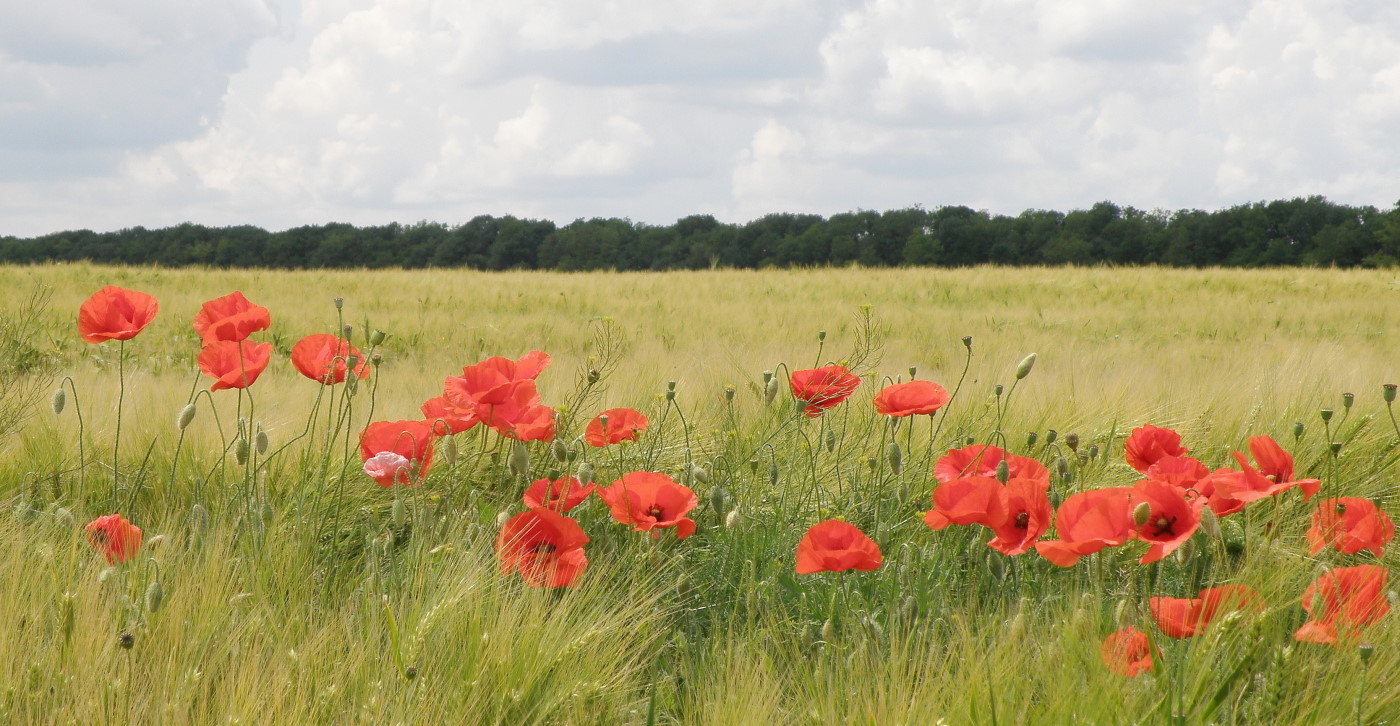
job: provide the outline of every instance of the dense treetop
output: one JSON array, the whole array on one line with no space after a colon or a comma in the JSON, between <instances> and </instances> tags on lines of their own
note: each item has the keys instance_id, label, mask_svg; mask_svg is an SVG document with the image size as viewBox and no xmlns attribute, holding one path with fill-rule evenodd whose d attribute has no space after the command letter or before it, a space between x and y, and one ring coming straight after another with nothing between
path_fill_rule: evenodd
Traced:
<instances>
[{"instance_id":1,"label":"dense treetop","mask_svg":"<svg viewBox=\"0 0 1400 726\"><path fill-rule=\"evenodd\" d=\"M336 223L271 232L252 226L214 228L188 223L161 229L131 228L113 232L65 231L32 238L0 237L0 262L29 263L84 260L103 263L282 268L470 267L475 269L632 270L698 269L715 266L742 268L836 265L897 266L1033 265L1074 263L1155 264L1174 266L1288 266L1388 267L1400 264L1400 204L1388 211L1339 204L1316 196L1240 205L1222 210L1143 211L1106 202L1066 213L1032 209L1015 216L995 215L963 206L851 212L829 216L776 213L742 224L725 224L708 215L694 215L662 227L613 218L580 219L561 227L548 220L479 216L457 226L431 222L361 227Z\"/></svg>"}]
</instances>

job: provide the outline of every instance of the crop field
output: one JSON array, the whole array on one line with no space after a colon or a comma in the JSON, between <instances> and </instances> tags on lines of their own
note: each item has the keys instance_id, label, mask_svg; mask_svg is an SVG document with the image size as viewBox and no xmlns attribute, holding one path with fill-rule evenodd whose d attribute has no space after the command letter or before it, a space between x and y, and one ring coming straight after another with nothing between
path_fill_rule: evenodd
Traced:
<instances>
[{"instance_id":1,"label":"crop field","mask_svg":"<svg viewBox=\"0 0 1400 726\"><path fill-rule=\"evenodd\" d=\"M0 496L0 723L307 724L1400 724L1400 656L1392 515L1400 513L1400 426L1391 409L1400 375L1400 278L1388 270L1083 268L845 269L631 273L171 270L70 265L0 268Z\"/></svg>"}]
</instances>

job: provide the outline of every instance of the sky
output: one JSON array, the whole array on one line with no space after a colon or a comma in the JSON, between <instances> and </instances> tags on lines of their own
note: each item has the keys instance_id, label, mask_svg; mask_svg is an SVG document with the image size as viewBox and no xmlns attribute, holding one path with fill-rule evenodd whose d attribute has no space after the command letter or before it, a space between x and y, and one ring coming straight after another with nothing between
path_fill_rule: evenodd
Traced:
<instances>
[{"instance_id":1,"label":"sky","mask_svg":"<svg viewBox=\"0 0 1400 726\"><path fill-rule=\"evenodd\" d=\"M0 235L29 236L68 229L252 224L275 230L306 224L461 223L480 213L550 219L620 217L657 225L698 213L737 223L775 212L819 213L962 205L1008 215L1027 209L1080 209L1105 199L1146 210L1205 209L1318 194L1340 203L1392 208L1400 197L1400 3L1385 0L873 0L48 0L0 3Z\"/></svg>"}]
</instances>

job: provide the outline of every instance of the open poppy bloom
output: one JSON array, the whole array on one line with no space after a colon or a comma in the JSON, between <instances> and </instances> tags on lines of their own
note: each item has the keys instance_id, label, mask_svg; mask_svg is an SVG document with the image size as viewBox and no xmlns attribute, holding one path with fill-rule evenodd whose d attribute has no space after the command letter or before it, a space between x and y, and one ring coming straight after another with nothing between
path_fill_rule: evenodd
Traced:
<instances>
[{"instance_id":1,"label":"open poppy bloom","mask_svg":"<svg viewBox=\"0 0 1400 726\"><path fill-rule=\"evenodd\" d=\"M1105 547L1122 545L1133 537L1133 524L1130 505L1132 489L1125 487L1112 487L1074 493L1062 503L1055 516L1057 532L1061 539L1035 543L1035 549L1045 558L1056 565L1067 567L1074 565L1080 557L1097 552Z\"/></svg>"},{"instance_id":2,"label":"open poppy bloom","mask_svg":"<svg viewBox=\"0 0 1400 726\"><path fill-rule=\"evenodd\" d=\"M819 523L811 527L796 546L796 573L807 574L825 571L840 572L852 569L870 571L878 568L882 562L882 555L877 544L855 526L843 521L834 519Z\"/></svg>"},{"instance_id":3,"label":"open poppy bloom","mask_svg":"<svg viewBox=\"0 0 1400 726\"><path fill-rule=\"evenodd\" d=\"M80 306L78 318L78 329L83 340L90 343L100 343L107 340L127 340L135 337L151 322L158 312L158 301L148 294L114 286L105 286L90 297Z\"/></svg>"},{"instance_id":4,"label":"open poppy bloom","mask_svg":"<svg viewBox=\"0 0 1400 726\"><path fill-rule=\"evenodd\" d=\"M1200 523L1200 513L1206 503L1202 497L1191 495L1168 483L1147 479L1138 482L1131 490L1134 507L1144 501L1150 506L1146 524L1134 527L1136 537L1150 543L1149 549L1140 560L1140 564L1146 564L1160 560L1182 545L1194 534Z\"/></svg>"},{"instance_id":5,"label":"open poppy bloom","mask_svg":"<svg viewBox=\"0 0 1400 726\"><path fill-rule=\"evenodd\" d=\"M348 371L348 359L352 357L356 360L353 370L355 375L362 380L368 377L369 371L364 355L347 341L337 336L328 334L312 334L301 339L291 348L291 360L295 368L304 376L325 385L332 385L344 382Z\"/></svg>"},{"instance_id":6,"label":"open poppy bloom","mask_svg":"<svg viewBox=\"0 0 1400 726\"><path fill-rule=\"evenodd\" d=\"M537 507L514 516L506 521L497 537L496 550L502 575L518 571L526 583L533 587L573 587L587 566L587 560L583 547L589 540L577 522L549 509Z\"/></svg>"},{"instance_id":7,"label":"open poppy bloom","mask_svg":"<svg viewBox=\"0 0 1400 726\"><path fill-rule=\"evenodd\" d=\"M807 417L819 417L827 409L835 406L847 399L857 389L861 382L860 378L850 373L843 365L832 365L814 369L794 371L790 377L790 386L793 396L804 404L803 411Z\"/></svg>"},{"instance_id":8,"label":"open poppy bloom","mask_svg":"<svg viewBox=\"0 0 1400 726\"><path fill-rule=\"evenodd\" d=\"M1031 479L1012 478L1001 488L1002 516L988 524L997 536L988 542L989 546L1009 556L1019 555L1027 552L1049 527L1053 513L1052 507L1047 495L1049 483Z\"/></svg>"},{"instance_id":9,"label":"open poppy bloom","mask_svg":"<svg viewBox=\"0 0 1400 726\"><path fill-rule=\"evenodd\" d=\"M609 486L597 490L598 496L609 506L612 515L618 522L634 526L635 531L651 531L654 538L659 536L658 528L675 527L677 539L684 539L695 531L696 523L685 515L698 505L698 499L691 489L676 482L664 474L653 472L632 472L626 474Z\"/></svg>"},{"instance_id":10,"label":"open poppy bloom","mask_svg":"<svg viewBox=\"0 0 1400 726\"><path fill-rule=\"evenodd\" d=\"M270 313L267 308L253 304L239 290L228 295L205 302L193 320L192 326L205 345L215 341L240 341L248 338L251 333L268 329L270 325Z\"/></svg>"},{"instance_id":11,"label":"open poppy bloom","mask_svg":"<svg viewBox=\"0 0 1400 726\"><path fill-rule=\"evenodd\" d=\"M507 396L498 403L482 403L477 405L475 411L480 421L507 438L523 441L552 441L555 434L554 410L542 404L533 380L513 381L505 390ZM445 396L449 403L455 404L451 396Z\"/></svg>"},{"instance_id":12,"label":"open poppy bloom","mask_svg":"<svg viewBox=\"0 0 1400 726\"><path fill-rule=\"evenodd\" d=\"M104 555L109 565L119 564L135 557L141 547L142 539L142 530L126 520L119 514L111 514L100 517L86 525L85 530L92 546Z\"/></svg>"},{"instance_id":13,"label":"open poppy bloom","mask_svg":"<svg viewBox=\"0 0 1400 726\"><path fill-rule=\"evenodd\" d=\"M1125 458L1128 464L1138 471L1145 473L1149 467L1163 457L1174 456L1182 456L1190 451L1181 445L1181 437L1177 431L1167 428L1161 428L1149 424L1133 429L1126 443Z\"/></svg>"},{"instance_id":14,"label":"open poppy bloom","mask_svg":"<svg viewBox=\"0 0 1400 726\"><path fill-rule=\"evenodd\" d=\"M229 389L246 388L254 383L269 363L273 347L271 343L253 343L246 341L215 341L204 346L197 358L198 367L204 374L216 379L210 386L211 391Z\"/></svg>"},{"instance_id":15,"label":"open poppy bloom","mask_svg":"<svg viewBox=\"0 0 1400 726\"><path fill-rule=\"evenodd\" d=\"M1305 479L1295 480L1294 459L1275 440L1268 436L1256 436L1249 439L1248 446L1261 474L1276 484L1278 492L1296 485L1303 491L1305 501L1320 491L1321 482L1316 479Z\"/></svg>"},{"instance_id":16,"label":"open poppy bloom","mask_svg":"<svg viewBox=\"0 0 1400 726\"><path fill-rule=\"evenodd\" d=\"M1312 526L1305 534L1310 546L1310 554L1315 555L1325 547L1330 546L1345 554L1354 554L1368 549L1377 557L1381 557L1384 546L1394 538L1395 526L1387 514L1368 499L1345 497L1321 500L1312 516Z\"/></svg>"},{"instance_id":17,"label":"open poppy bloom","mask_svg":"<svg viewBox=\"0 0 1400 726\"><path fill-rule=\"evenodd\" d=\"M647 428L648 420L642 413L630 408L616 408L606 410L590 421L585 430L585 440L594 447L603 447L625 441L636 441L639 433ZM602 422L603 416L607 417L606 431Z\"/></svg>"},{"instance_id":18,"label":"open poppy bloom","mask_svg":"<svg viewBox=\"0 0 1400 726\"><path fill-rule=\"evenodd\" d=\"M960 478L979 476L991 477L995 475L998 463L1004 460L1008 463L1009 478L1026 478L1050 483L1050 475L1045 466L1033 458L1010 454L998 447L987 445L974 445L950 450L935 462L934 476L938 481L947 483Z\"/></svg>"},{"instance_id":19,"label":"open poppy bloom","mask_svg":"<svg viewBox=\"0 0 1400 726\"><path fill-rule=\"evenodd\" d=\"M390 485L396 483L408 485L412 474L412 466L408 458L391 451L382 451L364 460L363 469L366 474L382 484Z\"/></svg>"},{"instance_id":20,"label":"open poppy bloom","mask_svg":"<svg viewBox=\"0 0 1400 726\"><path fill-rule=\"evenodd\" d=\"M1112 633L1105 638L1101 646L1101 656L1105 664L1112 672L1127 677L1135 677L1144 672L1153 670L1152 650L1148 636L1136 628L1130 627Z\"/></svg>"},{"instance_id":21,"label":"open poppy bloom","mask_svg":"<svg viewBox=\"0 0 1400 726\"><path fill-rule=\"evenodd\" d=\"M1200 633L1220 615L1230 612L1244 610L1262 611L1265 605L1255 590L1244 585L1225 585L1201 590L1197 598L1154 597L1149 599L1149 606L1154 619L1163 633L1174 638L1192 637Z\"/></svg>"},{"instance_id":22,"label":"open poppy bloom","mask_svg":"<svg viewBox=\"0 0 1400 726\"><path fill-rule=\"evenodd\" d=\"M949 402L950 396L947 390L937 384L930 381L915 380L907 383L893 384L882 389L874 396L873 405L878 413L896 418L914 415L932 414Z\"/></svg>"},{"instance_id":23,"label":"open poppy bloom","mask_svg":"<svg viewBox=\"0 0 1400 726\"><path fill-rule=\"evenodd\" d=\"M1362 565L1331 570L1320 577L1305 590L1302 596L1302 605L1310 616L1310 620L1295 632L1294 636L1298 641L1339 645L1341 641L1351 641L1359 635L1360 628L1375 623L1389 612L1389 605L1384 591L1388 575L1386 568L1373 565Z\"/></svg>"},{"instance_id":24,"label":"open poppy bloom","mask_svg":"<svg viewBox=\"0 0 1400 726\"><path fill-rule=\"evenodd\" d=\"M1196 459L1188 456L1167 456L1159 459L1147 468L1146 478L1167 483L1184 490L1195 488L1198 482L1210 475L1210 470L1202 463Z\"/></svg>"},{"instance_id":25,"label":"open poppy bloom","mask_svg":"<svg viewBox=\"0 0 1400 726\"><path fill-rule=\"evenodd\" d=\"M420 408L426 420L433 421L439 435L455 434L468 430L479 422L474 407L470 409L464 409L449 403L445 397L441 396L426 400Z\"/></svg>"},{"instance_id":26,"label":"open poppy bloom","mask_svg":"<svg viewBox=\"0 0 1400 726\"><path fill-rule=\"evenodd\" d=\"M477 404L491 405L500 404L513 397L513 385L522 381L534 381L550 362L550 356L540 351L533 351L514 361L501 357L491 357L479 363L464 367L462 376L446 378L443 394L455 405L466 409Z\"/></svg>"},{"instance_id":27,"label":"open poppy bloom","mask_svg":"<svg viewBox=\"0 0 1400 726\"><path fill-rule=\"evenodd\" d=\"M366 462L366 473L382 486L388 487L398 483L410 485L426 475L432 459L432 444L434 436L431 422L419 420L379 421L371 423L362 433L360 439L361 460ZM389 466L397 460L383 456L387 453L392 453L406 460L408 467L406 473L401 467ZM377 456L384 465L377 463L372 471L368 462Z\"/></svg>"},{"instance_id":28,"label":"open poppy bloom","mask_svg":"<svg viewBox=\"0 0 1400 726\"><path fill-rule=\"evenodd\" d=\"M933 492L934 508L925 514L924 522L933 530L941 530L952 524L962 525L979 524L988 526L1004 518L1005 506L1001 483L991 476L971 476L940 484Z\"/></svg>"},{"instance_id":29,"label":"open poppy bloom","mask_svg":"<svg viewBox=\"0 0 1400 726\"><path fill-rule=\"evenodd\" d=\"M566 476L553 480L542 478L537 480L523 493L523 501L527 507L544 507L553 511L566 512L580 504L597 488L596 484L590 483L584 487L576 477Z\"/></svg>"},{"instance_id":30,"label":"open poppy bloom","mask_svg":"<svg viewBox=\"0 0 1400 726\"><path fill-rule=\"evenodd\" d=\"M552 441L555 433L553 409L543 405L534 380L549 363L549 355L539 351L534 351L515 361L495 356L475 365L464 367L462 377L447 377L444 383L442 412L446 415L441 416L455 432L459 426L470 427L471 415L504 436L523 441L541 440Z\"/></svg>"}]
</instances>

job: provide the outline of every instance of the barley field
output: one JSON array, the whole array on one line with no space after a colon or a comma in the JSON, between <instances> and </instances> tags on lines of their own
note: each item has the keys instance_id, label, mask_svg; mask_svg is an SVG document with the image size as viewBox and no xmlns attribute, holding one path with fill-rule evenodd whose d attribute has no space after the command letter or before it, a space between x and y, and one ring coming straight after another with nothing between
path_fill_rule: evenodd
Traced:
<instances>
[{"instance_id":1,"label":"barley field","mask_svg":"<svg viewBox=\"0 0 1400 726\"><path fill-rule=\"evenodd\" d=\"M1400 382L1395 323L1400 281L1391 270L1103 268L843 269L582 274L460 271L240 271L62 265L0 268L7 318L0 322L0 489L9 514L0 521L0 720L5 723L300 724L1363 724L1400 723L1400 638L1382 607L1395 599L1392 582L1370 583L1371 610L1358 615L1318 581L1339 572L1394 572L1395 548L1311 551L1309 533L1320 501L1348 497L1400 512L1400 433L1385 384ZM1132 487L1146 476L1124 459L1130 432L1147 424L1172 429L1207 470L1240 468L1254 437L1272 436L1321 491L1307 501L1296 487L1202 522L1162 560L1145 564L1141 534L1061 567L1032 550L1012 557L987 546L990 524L930 528L935 463L952 449L989 444L1044 464L1050 504L1102 487ZM432 440L432 466L412 453L411 486L381 486L367 473L360 438L372 422L423 420L420 407L467 367L496 355L516 361L534 350L552 357L534 383L555 424L552 440L513 441L483 425ZM501 564L530 482L582 473L604 488L632 472L659 472L695 494L693 535L659 525L648 537L592 495L566 515L586 536L587 567L566 587L549 587ZM270 326L248 338L272 347L266 371L244 389L210 391L193 322L203 303L236 290L270 311ZM808 528L833 518L855 525L883 554L877 568L798 574L796 551ZM105 285L154 295L160 313L131 339L89 343L79 337L78 308ZM289 360L296 342L311 334L343 335L371 361L365 380L328 386L300 374ZM1248 586L1252 606L1186 622L1190 637L1173 637L1157 611L1211 587ZM794 373L839 364L860 380L851 396L808 417L794 397ZM931 416L886 417L871 404L877 391L913 379L939 383L952 398ZM600 411L633 408L649 420L632 441L594 447L586 431ZM1111 666L1104 640L1131 627L1147 635L1150 669L1129 677ZM95 539L88 523L118 513L141 530L140 548L114 553L111 533ZM1328 617L1342 619L1336 644L1303 642L1295 634Z\"/></svg>"}]
</instances>

